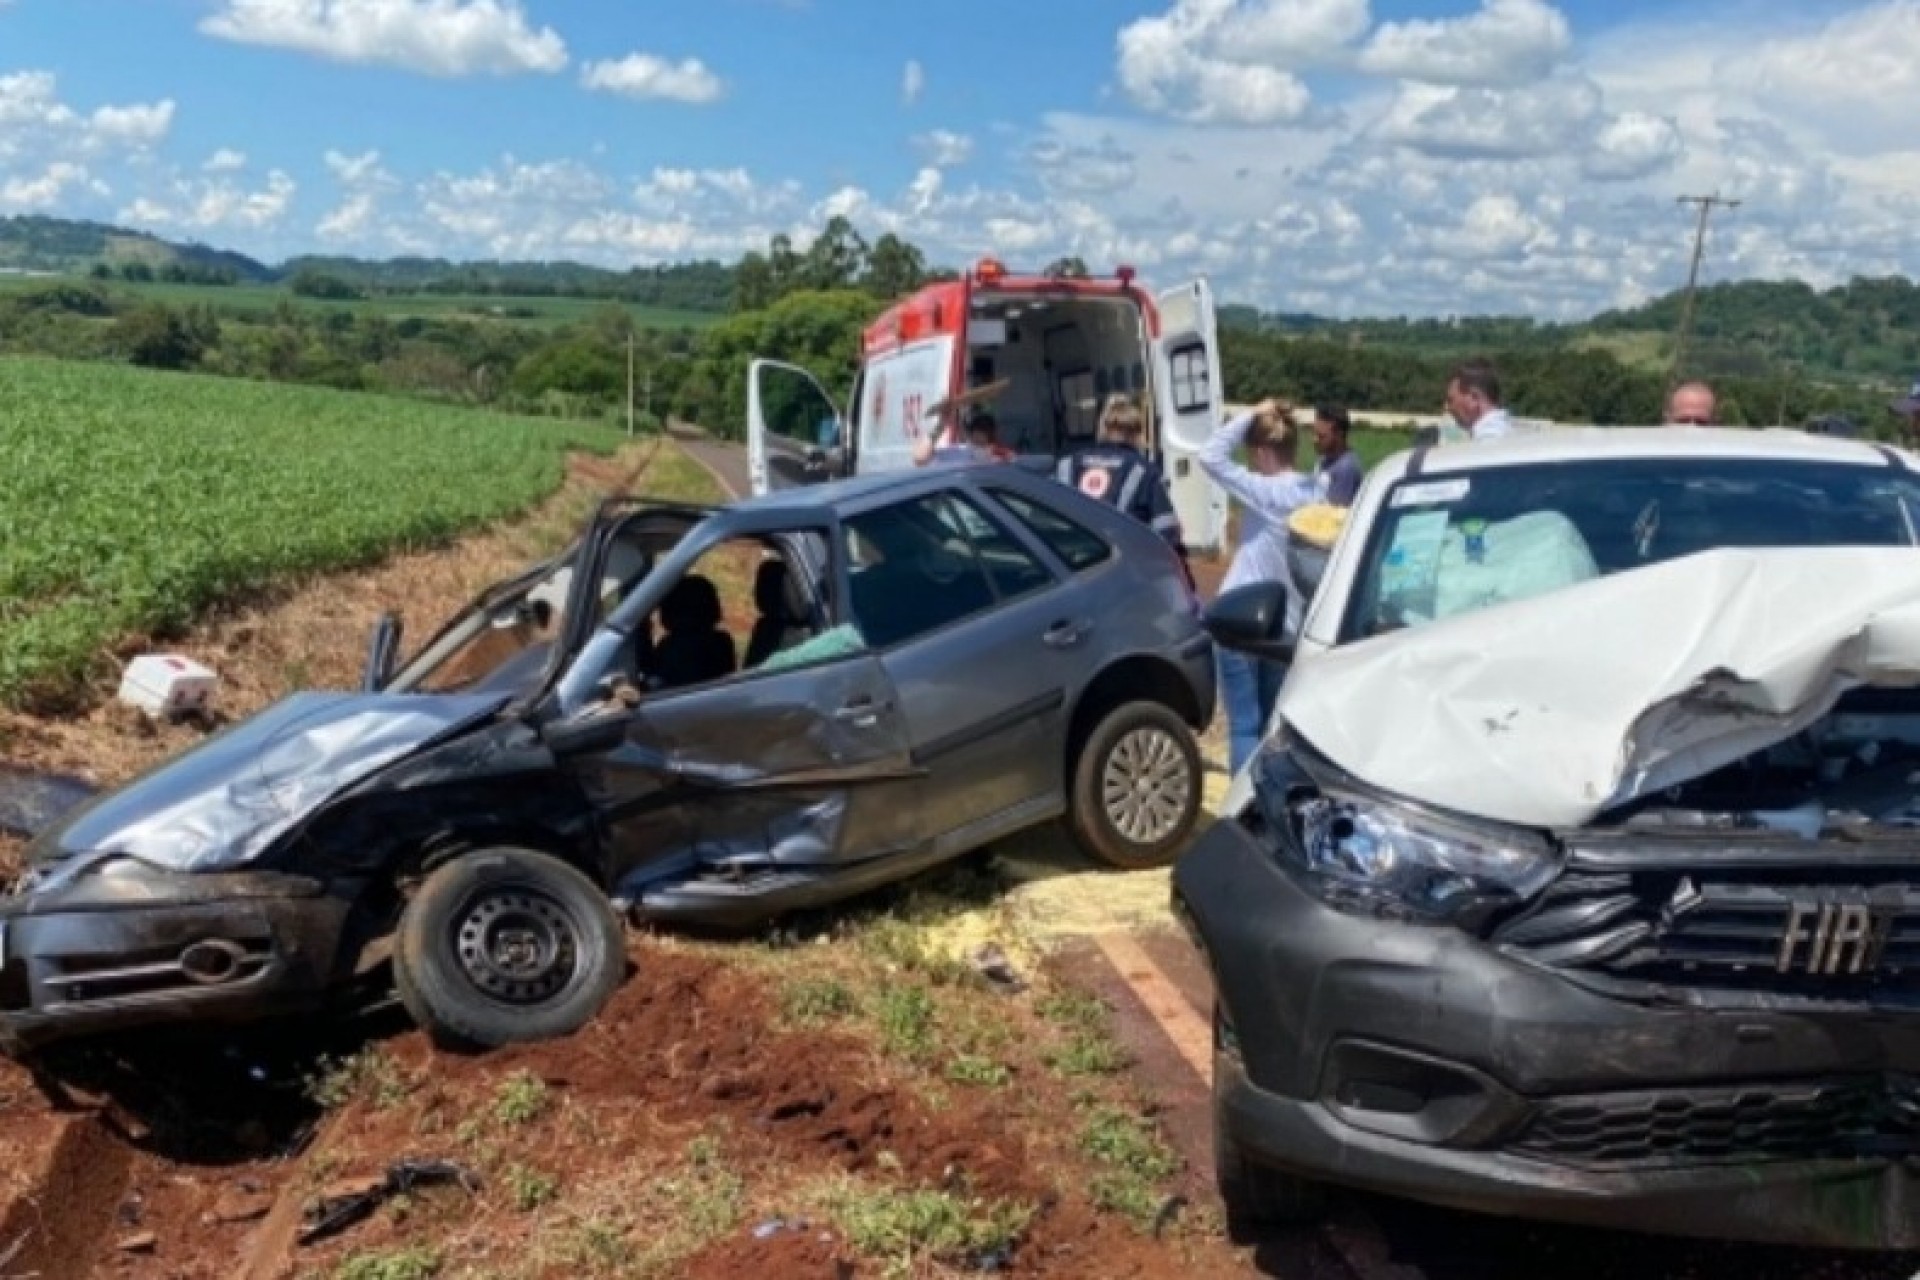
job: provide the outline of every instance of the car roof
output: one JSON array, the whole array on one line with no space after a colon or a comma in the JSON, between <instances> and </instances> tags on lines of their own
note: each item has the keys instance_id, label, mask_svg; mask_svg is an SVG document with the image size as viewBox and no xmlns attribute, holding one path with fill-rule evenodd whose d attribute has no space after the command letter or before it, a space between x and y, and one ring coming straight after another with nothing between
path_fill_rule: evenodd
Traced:
<instances>
[{"instance_id":1,"label":"car roof","mask_svg":"<svg viewBox=\"0 0 1920 1280\"><path fill-rule=\"evenodd\" d=\"M1743 460L1837 464L1885 467L1898 463L1920 470L1920 458L1869 441L1814 434L1787 428L1679 427L1606 427L1582 426L1526 431L1485 441L1452 443L1402 451L1383 460L1376 469L1396 479L1408 473L1418 456L1420 475L1451 474L1508 466L1628 459Z\"/></svg>"}]
</instances>

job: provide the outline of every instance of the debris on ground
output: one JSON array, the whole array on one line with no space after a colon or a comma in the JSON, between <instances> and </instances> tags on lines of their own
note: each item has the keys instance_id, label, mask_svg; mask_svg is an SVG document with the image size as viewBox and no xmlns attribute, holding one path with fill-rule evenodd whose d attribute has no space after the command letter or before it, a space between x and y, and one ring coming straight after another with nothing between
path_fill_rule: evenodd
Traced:
<instances>
[{"instance_id":1,"label":"debris on ground","mask_svg":"<svg viewBox=\"0 0 1920 1280\"><path fill-rule=\"evenodd\" d=\"M1027 989L1028 984L1018 975L1004 951L998 943L988 942L974 948L966 958L978 974L997 986L1016 993Z\"/></svg>"},{"instance_id":2,"label":"debris on ground","mask_svg":"<svg viewBox=\"0 0 1920 1280\"><path fill-rule=\"evenodd\" d=\"M299 1234L299 1243L307 1245L326 1239L365 1219L387 1200L425 1186L458 1185L472 1195L480 1189L477 1177L464 1168L451 1162L402 1160L391 1165L384 1176L364 1178L336 1184L323 1194L309 1210L308 1223Z\"/></svg>"}]
</instances>

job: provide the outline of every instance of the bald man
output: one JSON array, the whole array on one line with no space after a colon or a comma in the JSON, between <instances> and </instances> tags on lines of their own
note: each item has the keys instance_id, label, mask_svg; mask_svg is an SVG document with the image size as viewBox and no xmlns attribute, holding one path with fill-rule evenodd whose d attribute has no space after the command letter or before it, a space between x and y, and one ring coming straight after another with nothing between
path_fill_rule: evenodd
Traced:
<instances>
[{"instance_id":1,"label":"bald man","mask_svg":"<svg viewBox=\"0 0 1920 1280\"><path fill-rule=\"evenodd\" d=\"M1668 396L1663 422L1667 425L1685 425L1706 426L1715 424L1717 405L1714 390L1706 382L1692 381L1677 386Z\"/></svg>"}]
</instances>

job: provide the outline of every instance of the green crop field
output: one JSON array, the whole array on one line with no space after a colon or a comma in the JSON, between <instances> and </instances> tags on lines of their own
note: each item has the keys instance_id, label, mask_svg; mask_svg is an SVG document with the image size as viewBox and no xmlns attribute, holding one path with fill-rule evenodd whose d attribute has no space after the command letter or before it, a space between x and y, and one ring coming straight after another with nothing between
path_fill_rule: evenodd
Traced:
<instances>
[{"instance_id":1,"label":"green crop field","mask_svg":"<svg viewBox=\"0 0 1920 1280\"><path fill-rule=\"evenodd\" d=\"M263 319L284 303L300 311L322 314L346 312L396 321L411 318L505 322L547 328L584 321L606 306L623 306L613 300L578 297L410 294L384 295L355 299L325 299L300 296L281 286L236 284L231 286L91 280L82 276L0 276L0 298L46 288L53 283L99 285L111 294L179 307L205 305L220 313L254 319ZM642 328L705 328L724 318L716 313L634 305L623 307Z\"/></svg>"},{"instance_id":2,"label":"green crop field","mask_svg":"<svg viewBox=\"0 0 1920 1280\"><path fill-rule=\"evenodd\" d=\"M396 547L429 543L528 506L558 486L569 447L610 452L622 438L606 428L517 418L362 394L89 364L0 358L0 703L14 704L74 681L103 647L124 634L182 623L216 600L307 572L365 563Z\"/></svg>"}]
</instances>

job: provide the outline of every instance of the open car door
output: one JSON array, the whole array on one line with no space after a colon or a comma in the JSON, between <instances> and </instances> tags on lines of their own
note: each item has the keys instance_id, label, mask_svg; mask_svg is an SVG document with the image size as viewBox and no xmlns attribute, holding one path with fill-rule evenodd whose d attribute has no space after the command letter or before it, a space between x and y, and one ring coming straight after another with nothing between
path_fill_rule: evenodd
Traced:
<instances>
[{"instance_id":1,"label":"open car door","mask_svg":"<svg viewBox=\"0 0 1920 1280\"><path fill-rule=\"evenodd\" d=\"M755 359L750 364L748 378L748 445L750 478L754 494L825 482L851 473L852 445L847 420L819 381L803 368L769 359Z\"/></svg>"},{"instance_id":2,"label":"open car door","mask_svg":"<svg viewBox=\"0 0 1920 1280\"><path fill-rule=\"evenodd\" d=\"M1223 408L1223 387L1214 300L1210 283L1203 278L1158 294L1160 333L1153 352L1155 395L1159 426L1158 439L1184 541L1191 551L1216 552L1223 547L1226 529L1227 499L1199 467L1196 456L1217 425Z\"/></svg>"}]
</instances>

